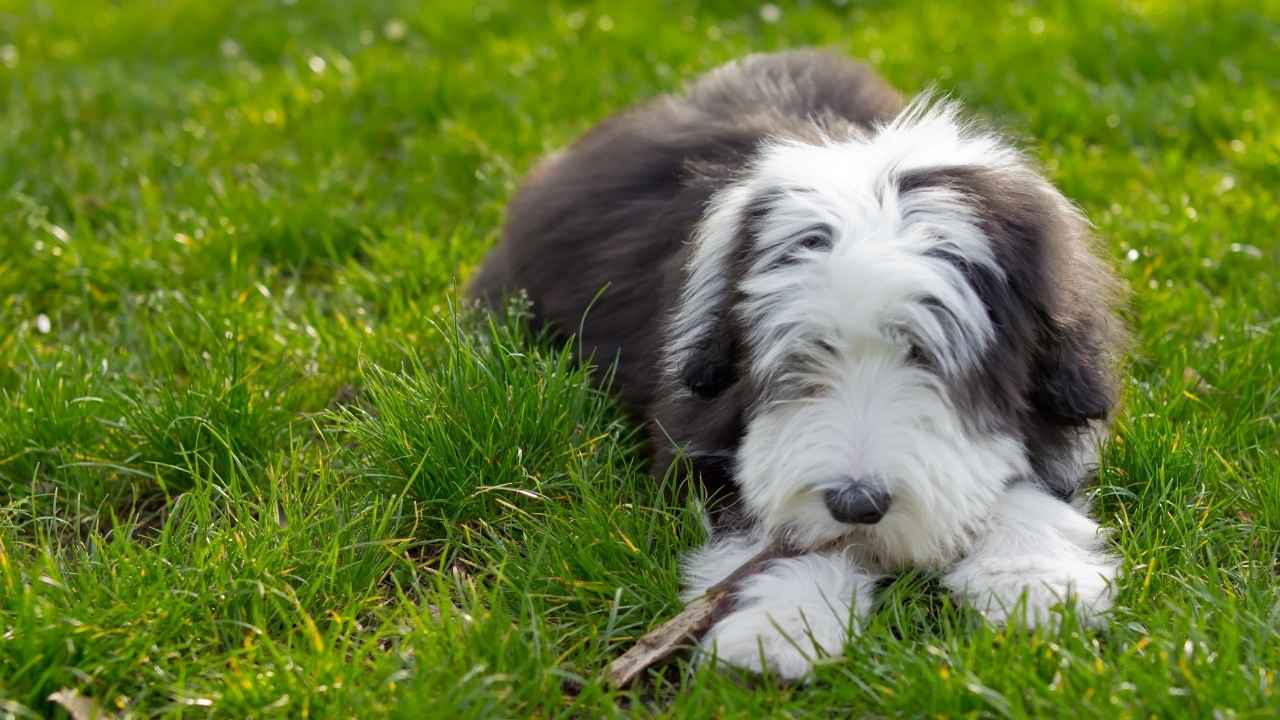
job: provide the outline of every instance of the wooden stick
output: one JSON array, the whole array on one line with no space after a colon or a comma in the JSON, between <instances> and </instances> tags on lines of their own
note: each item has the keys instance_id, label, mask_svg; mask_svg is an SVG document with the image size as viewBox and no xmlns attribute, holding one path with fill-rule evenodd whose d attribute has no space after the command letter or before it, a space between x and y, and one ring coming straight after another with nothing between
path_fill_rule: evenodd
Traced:
<instances>
[{"instance_id":1,"label":"wooden stick","mask_svg":"<svg viewBox=\"0 0 1280 720\"><path fill-rule=\"evenodd\" d=\"M618 689L627 687L646 670L664 661L691 642L696 642L720 619L731 612L734 594L743 580L759 572L771 561L796 555L797 551L781 544L776 543L770 545L719 582L710 587L704 594L687 604L680 613L640 638L633 646L609 665L605 678L607 684Z\"/></svg>"}]
</instances>

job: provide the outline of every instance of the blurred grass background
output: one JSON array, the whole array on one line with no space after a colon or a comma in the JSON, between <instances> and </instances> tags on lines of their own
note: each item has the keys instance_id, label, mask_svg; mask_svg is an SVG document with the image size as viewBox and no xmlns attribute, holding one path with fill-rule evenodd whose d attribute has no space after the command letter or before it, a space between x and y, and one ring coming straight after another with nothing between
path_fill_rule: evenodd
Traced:
<instances>
[{"instance_id":1,"label":"blurred grass background","mask_svg":"<svg viewBox=\"0 0 1280 720\"><path fill-rule=\"evenodd\" d=\"M319 716L874 715L1275 717L1280 656L1280 122L1280 2L1051 0L1040 2L550 2L0 0L0 716L58 713L48 694L74 687L105 710L135 716ZM648 481L636 434L571 359L520 330L519 311L493 321L451 314L458 288L496 238L504 204L530 163L610 113L746 52L818 45L867 59L907 94L935 84L1023 140L1066 194L1084 206L1133 292L1126 314L1136 337L1126 397L1096 495L1127 569L1115 618L1105 632L991 630L913 574L891 585L870 628L809 687L783 687L675 665L632 693L608 692L593 679L636 636L676 609L678 555L701 539L697 518L673 490Z\"/></svg>"}]
</instances>

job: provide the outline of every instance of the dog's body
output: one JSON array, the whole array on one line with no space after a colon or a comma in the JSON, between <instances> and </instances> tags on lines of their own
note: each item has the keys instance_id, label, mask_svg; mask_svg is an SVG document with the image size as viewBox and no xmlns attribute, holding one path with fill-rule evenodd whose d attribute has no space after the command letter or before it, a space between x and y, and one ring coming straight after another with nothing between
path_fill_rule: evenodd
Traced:
<instances>
[{"instance_id":1,"label":"dog's body","mask_svg":"<svg viewBox=\"0 0 1280 720\"><path fill-rule=\"evenodd\" d=\"M775 539L814 551L774 563L743 586L735 611L715 626L704 641L724 661L794 677L807 673L815 650L838 653L880 574L910 565L935 570L958 596L998 622L1025 596L1029 620L1045 621L1051 606L1071 595L1086 621L1106 610L1117 565L1074 496L1087 477L1115 395L1110 363L1121 333L1110 309L1115 282L1089 251L1088 226L1078 212L997 135L962 121L954 105L923 99L905 107L898 94L864 66L821 52L751 56L708 73L679 97L662 97L604 121L571 147L539 164L511 205L504 239L474 281L473 292L491 304L516 291L527 291L536 323L578 340L603 368L616 364L612 385L629 411L650 424L655 473L663 474L677 456L686 458L713 496L713 539L686 564L687 594L695 596Z\"/></svg>"}]
</instances>

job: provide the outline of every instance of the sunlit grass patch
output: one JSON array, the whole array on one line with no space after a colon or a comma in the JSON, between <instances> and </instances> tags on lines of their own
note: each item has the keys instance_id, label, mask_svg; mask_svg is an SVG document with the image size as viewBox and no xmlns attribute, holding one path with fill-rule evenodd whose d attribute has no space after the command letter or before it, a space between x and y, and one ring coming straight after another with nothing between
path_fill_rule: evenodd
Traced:
<instances>
[{"instance_id":1,"label":"sunlit grass patch","mask_svg":"<svg viewBox=\"0 0 1280 720\"><path fill-rule=\"evenodd\" d=\"M408 348L400 368L367 367L361 378L366 403L348 405L339 415L343 433L349 433L366 456L359 460L370 476L393 488L405 487L444 526L481 520L501 526L503 516L554 501L568 483L568 475L604 456L603 448L638 443L604 393L591 387L591 366L580 363L573 345L555 348L548 339L536 342L522 326L523 314L514 312L487 321L449 317L437 324L426 350Z\"/></svg>"},{"instance_id":2,"label":"sunlit grass patch","mask_svg":"<svg viewBox=\"0 0 1280 720\"><path fill-rule=\"evenodd\" d=\"M0 2L0 715L53 715L49 693L73 687L106 709L141 716L813 716L1131 717L1153 715L1271 717L1278 702L1280 509L1280 148L1276 2L1005 2L983 7L884 2L596 4L366 2ZM992 629L939 594L927 573L910 574L883 587L873 618L842 661L821 664L814 684L791 687L673 664L630 693L611 692L596 680L610 658L677 607L679 554L702 539L695 500L677 478L654 480L644 459L642 430L593 384L576 351L535 336L516 319L454 312L467 277L499 235L504 204L531 163L607 115L745 52L818 44L868 60L908 94L933 84L1018 137L1097 227L1104 253L1133 291L1124 312L1134 338L1123 402L1093 500L1125 565L1109 628L1030 633Z\"/></svg>"}]
</instances>

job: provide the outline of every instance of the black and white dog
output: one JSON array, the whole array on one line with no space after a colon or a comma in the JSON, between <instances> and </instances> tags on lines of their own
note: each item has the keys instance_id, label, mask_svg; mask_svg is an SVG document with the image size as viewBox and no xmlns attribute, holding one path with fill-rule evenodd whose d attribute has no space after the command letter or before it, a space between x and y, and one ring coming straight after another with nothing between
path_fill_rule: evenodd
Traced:
<instances>
[{"instance_id":1,"label":"black and white dog","mask_svg":"<svg viewBox=\"0 0 1280 720\"><path fill-rule=\"evenodd\" d=\"M651 429L655 474L683 456L713 495L711 540L686 561L687 596L694 597L776 539L809 553L776 561L743 585L734 610L707 634L703 647L729 663L790 677L807 675L815 656L836 654L868 610L878 576L908 566L937 571L948 589L996 623L1023 607L1030 623L1052 621L1051 607L1069 597L1086 623L1106 612L1119 562L1104 551L1105 538L1075 495L1091 473L1116 392L1112 365L1122 332L1112 310L1118 284L1090 250L1090 228L1080 212L999 135L963 117L957 105L925 96L909 104L867 67L834 55L809 51L750 56L710 72L677 96L664 96L605 120L569 148L539 163L511 204L504 238L474 280L473 294L493 304L509 293L527 291L536 322L566 337L573 333L602 367L616 363L612 389Z\"/></svg>"}]
</instances>

